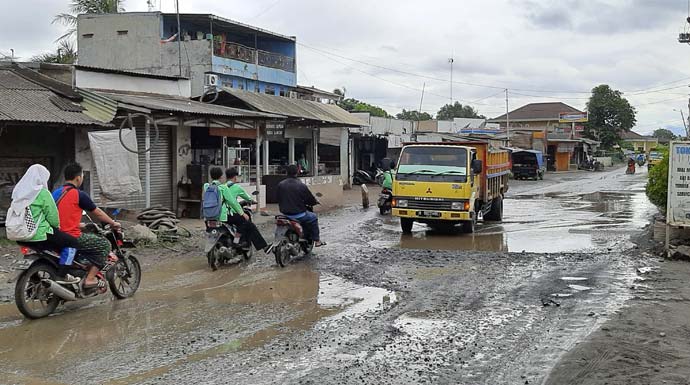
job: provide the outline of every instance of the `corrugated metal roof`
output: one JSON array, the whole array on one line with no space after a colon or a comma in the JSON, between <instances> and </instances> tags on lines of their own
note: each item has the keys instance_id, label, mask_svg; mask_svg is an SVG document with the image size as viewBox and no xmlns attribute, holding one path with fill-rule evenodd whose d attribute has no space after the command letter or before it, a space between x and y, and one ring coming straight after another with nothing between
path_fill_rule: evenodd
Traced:
<instances>
[{"instance_id":1,"label":"corrugated metal roof","mask_svg":"<svg viewBox=\"0 0 690 385\"><path fill-rule=\"evenodd\" d=\"M102 125L102 123L92 119L83 113L75 111L78 105L48 89L17 74L11 69L0 69L0 121L9 121L81 125ZM70 106L70 108L63 107Z\"/></svg>"},{"instance_id":2,"label":"corrugated metal roof","mask_svg":"<svg viewBox=\"0 0 690 385\"><path fill-rule=\"evenodd\" d=\"M100 96L123 103L154 110L173 112L178 112L202 115L213 116L239 118L285 119L285 116L274 114L252 111L198 102L189 99L160 95L150 96L116 93L97 92Z\"/></svg>"},{"instance_id":3,"label":"corrugated metal roof","mask_svg":"<svg viewBox=\"0 0 690 385\"><path fill-rule=\"evenodd\" d=\"M115 117L117 115L118 105L117 101L108 98L86 90L80 89L78 91L83 98L81 104L85 109L84 114L85 114L94 119L104 122L111 122Z\"/></svg>"},{"instance_id":4,"label":"corrugated metal roof","mask_svg":"<svg viewBox=\"0 0 690 385\"><path fill-rule=\"evenodd\" d=\"M336 105L270 95L260 93L244 91L230 88L223 88L224 91L255 109L264 112L283 115L289 117L306 119L310 120L356 127L369 125Z\"/></svg>"}]
</instances>

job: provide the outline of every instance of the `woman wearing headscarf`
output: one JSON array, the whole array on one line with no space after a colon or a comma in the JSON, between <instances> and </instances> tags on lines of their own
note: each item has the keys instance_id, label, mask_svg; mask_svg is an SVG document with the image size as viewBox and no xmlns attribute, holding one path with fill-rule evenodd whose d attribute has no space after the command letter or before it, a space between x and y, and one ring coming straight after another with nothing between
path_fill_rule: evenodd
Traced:
<instances>
[{"instance_id":1,"label":"woman wearing headscarf","mask_svg":"<svg viewBox=\"0 0 690 385\"><path fill-rule=\"evenodd\" d=\"M48 181L51 173L43 166L39 164L33 164L27 171L14 188L12 194L12 202L10 207L17 212L23 211L28 206L37 227L35 235L28 242L36 242L37 246L53 249L61 249L67 247L78 249L77 239L59 230L59 216L56 204L48 188Z\"/></svg>"}]
</instances>

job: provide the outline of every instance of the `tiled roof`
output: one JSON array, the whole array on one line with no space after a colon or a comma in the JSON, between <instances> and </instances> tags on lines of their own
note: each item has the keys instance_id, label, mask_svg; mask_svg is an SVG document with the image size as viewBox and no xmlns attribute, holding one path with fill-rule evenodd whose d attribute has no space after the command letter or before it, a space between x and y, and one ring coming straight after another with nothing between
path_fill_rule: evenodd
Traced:
<instances>
[{"instance_id":1,"label":"tiled roof","mask_svg":"<svg viewBox=\"0 0 690 385\"><path fill-rule=\"evenodd\" d=\"M582 112L562 102L547 102L545 103L531 103L509 112L509 121L533 120L559 120L559 113L580 113ZM506 115L504 114L488 121L491 122L502 122L506 120Z\"/></svg>"}]
</instances>

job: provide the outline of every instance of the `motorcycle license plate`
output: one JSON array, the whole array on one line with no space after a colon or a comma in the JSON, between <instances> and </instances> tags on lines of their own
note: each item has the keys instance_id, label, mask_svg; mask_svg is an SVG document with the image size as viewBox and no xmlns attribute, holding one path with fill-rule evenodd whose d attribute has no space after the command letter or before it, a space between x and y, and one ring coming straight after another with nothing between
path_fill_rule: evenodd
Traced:
<instances>
[{"instance_id":1,"label":"motorcycle license plate","mask_svg":"<svg viewBox=\"0 0 690 385\"><path fill-rule=\"evenodd\" d=\"M276 227L275 232L274 234L276 239L281 238L279 237L284 237L287 232L288 228L283 226L279 226L281 227Z\"/></svg>"},{"instance_id":2,"label":"motorcycle license plate","mask_svg":"<svg viewBox=\"0 0 690 385\"><path fill-rule=\"evenodd\" d=\"M416 216L422 217L426 217L437 218L441 217L441 213L437 211L417 211L416 214Z\"/></svg>"}]
</instances>

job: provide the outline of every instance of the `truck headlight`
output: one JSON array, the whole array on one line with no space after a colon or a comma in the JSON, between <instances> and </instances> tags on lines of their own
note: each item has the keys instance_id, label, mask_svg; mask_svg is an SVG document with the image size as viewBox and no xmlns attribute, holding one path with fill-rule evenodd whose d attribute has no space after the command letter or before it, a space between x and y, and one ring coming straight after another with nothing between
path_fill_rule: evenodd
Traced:
<instances>
[{"instance_id":1,"label":"truck headlight","mask_svg":"<svg viewBox=\"0 0 690 385\"><path fill-rule=\"evenodd\" d=\"M397 207L402 208L407 208L408 206L408 200L403 199L399 199L398 201L397 199Z\"/></svg>"},{"instance_id":2,"label":"truck headlight","mask_svg":"<svg viewBox=\"0 0 690 385\"><path fill-rule=\"evenodd\" d=\"M458 210L469 211L469 201L457 201L451 203L451 210Z\"/></svg>"}]
</instances>

